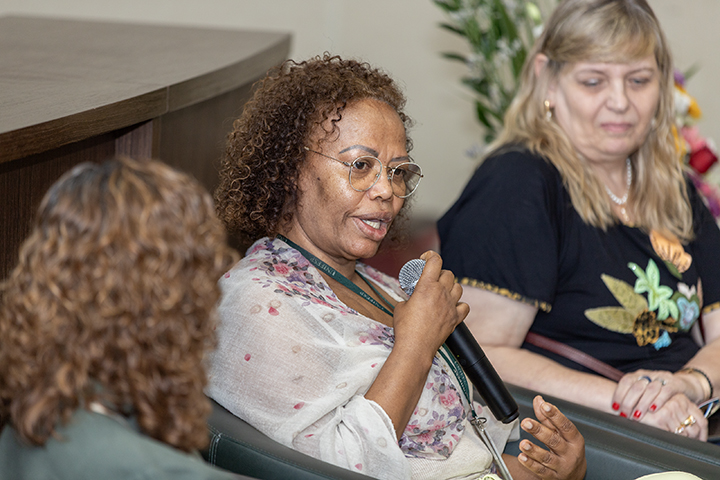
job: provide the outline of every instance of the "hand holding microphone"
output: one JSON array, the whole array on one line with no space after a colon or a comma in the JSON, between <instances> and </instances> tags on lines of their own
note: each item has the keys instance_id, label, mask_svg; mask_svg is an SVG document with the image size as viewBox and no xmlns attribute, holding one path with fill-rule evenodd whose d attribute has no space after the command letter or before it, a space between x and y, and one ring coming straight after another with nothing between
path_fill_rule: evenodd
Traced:
<instances>
[{"instance_id":1,"label":"hand holding microphone","mask_svg":"<svg viewBox=\"0 0 720 480\"><path fill-rule=\"evenodd\" d=\"M510 422L519 416L518 406L477 342L464 323L460 323L450 335L445 342L457 359L471 381L487 404L494 416L505 424ZM408 262L400 269L399 280L402 288L408 295L412 295L425 266L425 260L417 259Z\"/></svg>"}]
</instances>

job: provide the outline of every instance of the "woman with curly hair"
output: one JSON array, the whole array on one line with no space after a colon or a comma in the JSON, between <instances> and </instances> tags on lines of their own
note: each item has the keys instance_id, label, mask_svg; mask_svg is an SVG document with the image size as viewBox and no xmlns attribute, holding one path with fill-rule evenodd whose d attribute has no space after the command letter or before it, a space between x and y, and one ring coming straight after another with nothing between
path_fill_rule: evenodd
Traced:
<instances>
[{"instance_id":1,"label":"woman with curly hair","mask_svg":"<svg viewBox=\"0 0 720 480\"><path fill-rule=\"evenodd\" d=\"M406 131L412 123L404 111L405 98L391 78L370 65L327 55L299 63L289 61L271 71L259 84L229 136L216 197L218 212L230 231L246 242L254 242L246 256L220 280L223 295L219 307L218 349L211 355L209 394L222 405L280 443L339 466L380 479L474 477L491 472L492 456L468 422L471 397L463 371L441 345L468 313L467 305L459 302L462 290L437 254L428 251L421 257L428 262L409 300L396 280L358 261L374 255L417 187L423 173L408 153L412 145ZM523 439L520 458L506 458L515 478L582 478L585 470L584 443L578 431L556 408L537 397L535 407L540 422L526 418L521 426L541 440L557 439L549 452ZM509 429L494 423L488 429L501 446L508 439Z\"/></svg>"},{"instance_id":2,"label":"woman with curly hair","mask_svg":"<svg viewBox=\"0 0 720 480\"><path fill-rule=\"evenodd\" d=\"M214 307L220 295L216 280L234 260L233 252L226 247L224 227L214 214L212 200L197 182L159 162L119 158L99 164L80 164L55 182L42 201L31 233L21 247L18 264L0 289L0 424L5 426L0 437L0 478L22 479L65 478L232 478L230 474L209 467L198 458L183 454L204 447L208 440L206 420L211 408L203 392L206 381L203 359L214 344Z\"/></svg>"}]
</instances>

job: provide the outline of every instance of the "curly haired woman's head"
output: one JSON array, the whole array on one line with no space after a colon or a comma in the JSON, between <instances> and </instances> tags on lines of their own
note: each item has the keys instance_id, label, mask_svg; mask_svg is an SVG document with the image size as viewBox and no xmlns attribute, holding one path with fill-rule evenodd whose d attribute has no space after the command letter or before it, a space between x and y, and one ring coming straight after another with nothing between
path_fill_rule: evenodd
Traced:
<instances>
[{"instance_id":1,"label":"curly haired woman's head","mask_svg":"<svg viewBox=\"0 0 720 480\"><path fill-rule=\"evenodd\" d=\"M234 253L227 248L223 224L216 218L211 197L190 177L156 161L138 162L124 157L97 164L80 164L57 181L43 198L31 234L22 245L18 264L0 290L0 419L10 422L24 440L37 446L45 442L61 421L67 421L73 411L97 401L124 414L135 414L144 433L183 450L199 448L207 442L205 419L211 410L202 390L206 384L203 357L214 344L213 309L220 294L216 281L233 260Z\"/></svg>"},{"instance_id":2,"label":"curly haired woman's head","mask_svg":"<svg viewBox=\"0 0 720 480\"><path fill-rule=\"evenodd\" d=\"M217 211L230 233L236 235L244 242L251 242L259 238L276 234L280 225L290 220L297 207L298 196L297 183L300 169L306 155L305 147L309 139L320 134L319 142L332 141L337 134L336 124L342 118L343 110L353 102L370 98L380 100L388 104L397 112L407 131L413 122L404 112L406 99L395 82L386 74L368 64L325 54L300 63L290 60L272 70L256 85L253 97L245 106L242 115L235 121L228 139L226 153L222 161L219 185L215 193ZM407 151L411 149L411 141L408 136Z\"/></svg>"}]
</instances>

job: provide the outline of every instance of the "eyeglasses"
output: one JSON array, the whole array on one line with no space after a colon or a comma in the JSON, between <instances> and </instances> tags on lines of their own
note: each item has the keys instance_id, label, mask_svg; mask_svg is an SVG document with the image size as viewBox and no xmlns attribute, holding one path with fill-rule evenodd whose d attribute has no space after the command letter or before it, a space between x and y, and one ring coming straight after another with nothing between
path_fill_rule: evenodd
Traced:
<instances>
[{"instance_id":1,"label":"eyeglasses","mask_svg":"<svg viewBox=\"0 0 720 480\"><path fill-rule=\"evenodd\" d=\"M388 172L388 179L392 187L393 194L400 198L407 198L414 193L423 177L422 171L419 165L413 162L404 162L394 167L384 166L380 160L374 156L366 155L355 158L352 162L346 162L308 148L303 147L308 151L338 162L350 168L348 179L351 187L356 191L363 192L368 190L374 186L380 178L385 168Z\"/></svg>"}]
</instances>

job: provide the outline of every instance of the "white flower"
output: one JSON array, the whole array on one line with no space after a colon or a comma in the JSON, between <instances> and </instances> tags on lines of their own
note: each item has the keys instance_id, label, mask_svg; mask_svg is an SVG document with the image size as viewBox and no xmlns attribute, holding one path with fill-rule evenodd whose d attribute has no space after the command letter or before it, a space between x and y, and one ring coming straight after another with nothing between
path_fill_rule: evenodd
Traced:
<instances>
[{"instance_id":1,"label":"white flower","mask_svg":"<svg viewBox=\"0 0 720 480\"><path fill-rule=\"evenodd\" d=\"M544 25L542 24L540 24L533 27L532 32L535 39L539 38L542 34L544 29Z\"/></svg>"},{"instance_id":2,"label":"white flower","mask_svg":"<svg viewBox=\"0 0 720 480\"><path fill-rule=\"evenodd\" d=\"M506 40L504 38L500 38L497 42L497 46L499 54L503 56L504 58L505 59L511 55L513 53L510 46L508 45Z\"/></svg>"},{"instance_id":3,"label":"white flower","mask_svg":"<svg viewBox=\"0 0 720 480\"><path fill-rule=\"evenodd\" d=\"M689 300L692 296L696 294L696 286L689 287L688 285L681 282L677 284L677 290Z\"/></svg>"},{"instance_id":4,"label":"white flower","mask_svg":"<svg viewBox=\"0 0 720 480\"><path fill-rule=\"evenodd\" d=\"M676 87L674 90L674 99L676 115L683 117L688 113L691 103L691 99L688 94L683 92Z\"/></svg>"}]
</instances>

